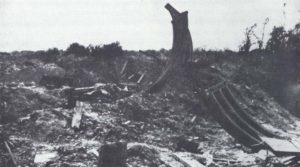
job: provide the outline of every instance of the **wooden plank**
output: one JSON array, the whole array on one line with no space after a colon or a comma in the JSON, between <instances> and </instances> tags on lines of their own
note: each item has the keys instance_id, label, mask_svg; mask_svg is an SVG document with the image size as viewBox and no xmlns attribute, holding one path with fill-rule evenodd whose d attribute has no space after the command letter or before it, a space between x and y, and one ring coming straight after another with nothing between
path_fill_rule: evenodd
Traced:
<instances>
[{"instance_id":1,"label":"wooden plank","mask_svg":"<svg viewBox=\"0 0 300 167\"><path fill-rule=\"evenodd\" d=\"M300 149L299 147L295 145L291 142L287 140L273 138L265 137L261 137L262 141L266 143L271 149L274 153L274 154L278 156L291 155L300 156Z\"/></svg>"},{"instance_id":2,"label":"wooden plank","mask_svg":"<svg viewBox=\"0 0 300 167\"><path fill-rule=\"evenodd\" d=\"M38 151L35 156L34 159L34 163L39 164L45 164L50 161L54 161L58 159L59 157L59 155L57 151L54 151L45 150L41 151Z\"/></svg>"},{"instance_id":3,"label":"wooden plank","mask_svg":"<svg viewBox=\"0 0 300 167\"><path fill-rule=\"evenodd\" d=\"M174 153L173 155L175 159L182 163L185 167L206 167L202 164L200 163L195 159L191 157L193 156L184 153L178 152L179 153Z\"/></svg>"},{"instance_id":4,"label":"wooden plank","mask_svg":"<svg viewBox=\"0 0 300 167\"><path fill-rule=\"evenodd\" d=\"M296 159L297 161L297 157L295 156L286 156L288 157L284 157L278 158L279 162L283 164L284 165L289 165L295 161Z\"/></svg>"},{"instance_id":5,"label":"wooden plank","mask_svg":"<svg viewBox=\"0 0 300 167\"><path fill-rule=\"evenodd\" d=\"M137 83L133 82L121 82L123 83L119 83L123 86L136 87L137 85Z\"/></svg>"}]
</instances>

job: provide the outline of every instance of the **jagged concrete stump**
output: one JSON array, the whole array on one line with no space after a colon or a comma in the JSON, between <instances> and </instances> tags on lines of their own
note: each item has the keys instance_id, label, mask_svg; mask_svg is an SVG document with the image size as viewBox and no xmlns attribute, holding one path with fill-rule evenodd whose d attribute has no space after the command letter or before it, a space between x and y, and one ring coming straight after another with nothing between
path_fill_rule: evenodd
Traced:
<instances>
[{"instance_id":1,"label":"jagged concrete stump","mask_svg":"<svg viewBox=\"0 0 300 167\"><path fill-rule=\"evenodd\" d=\"M110 144L105 144L100 147L99 152L98 167L126 167L127 149L127 143L123 142L118 142Z\"/></svg>"}]
</instances>

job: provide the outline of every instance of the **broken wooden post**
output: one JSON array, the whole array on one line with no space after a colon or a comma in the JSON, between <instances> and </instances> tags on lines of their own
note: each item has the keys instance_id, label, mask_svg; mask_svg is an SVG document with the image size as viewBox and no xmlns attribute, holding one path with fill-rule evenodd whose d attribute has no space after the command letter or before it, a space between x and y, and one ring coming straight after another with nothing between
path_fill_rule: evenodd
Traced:
<instances>
[{"instance_id":1,"label":"broken wooden post","mask_svg":"<svg viewBox=\"0 0 300 167\"><path fill-rule=\"evenodd\" d=\"M140 84L142 81L146 73L145 71L140 77L137 82L137 84Z\"/></svg>"},{"instance_id":2,"label":"broken wooden post","mask_svg":"<svg viewBox=\"0 0 300 167\"><path fill-rule=\"evenodd\" d=\"M123 142L118 142L110 144L105 144L100 147L99 152L98 167L126 167L127 149L127 143Z\"/></svg>"},{"instance_id":3,"label":"broken wooden post","mask_svg":"<svg viewBox=\"0 0 300 167\"><path fill-rule=\"evenodd\" d=\"M128 79L128 80L132 79L135 75L136 74L133 74L129 76Z\"/></svg>"},{"instance_id":4,"label":"broken wooden post","mask_svg":"<svg viewBox=\"0 0 300 167\"><path fill-rule=\"evenodd\" d=\"M128 64L128 59L124 64L120 73L121 74L123 74Z\"/></svg>"},{"instance_id":5,"label":"broken wooden post","mask_svg":"<svg viewBox=\"0 0 300 167\"><path fill-rule=\"evenodd\" d=\"M72 120L71 127L77 130L80 128L81 121L82 117L83 111L82 111L84 106L82 105L85 105L81 102L77 102L76 105L75 109L74 107L74 112Z\"/></svg>"},{"instance_id":6,"label":"broken wooden post","mask_svg":"<svg viewBox=\"0 0 300 167\"><path fill-rule=\"evenodd\" d=\"M17 165L18 167L17 162L14 155L11 150L6 140L4 143L4 144L7 150L8 151L13 164L14 164L15 167L17 167Z\"/></svg>"},{"instance_id":7,"label":"broken wooden post","mask_svg":"<svg viewBox=\"0 0 300 167\"><path fill-rule=\"evenodd\" d=\"M69 109L73 109L76 105L75 90L74 88L70 88L67 94L67 104L66 108Z\"/></svg>"},{"instance_id":8,"label":"broken wooden post","mask_svg":"<svg viewBox=\"0 0 300 167\"><path fill-rule=\"evenodd\" d=\"M168 61L166 67L162 73L154 83L150 87L147 91L147 92L152 93L154 93L160 90L165 84L170 77L171 77L175 70L177 70L182 71L185 66L187 63L192 57L193 51L193 47L191 35L188 26L188 12L186 11L181 13L179 12L169 4L168 3L165 7L169 12L170 13L172 18L173 32L173 44L171 52L171 56Z\"/></svg>"}]
</instances>

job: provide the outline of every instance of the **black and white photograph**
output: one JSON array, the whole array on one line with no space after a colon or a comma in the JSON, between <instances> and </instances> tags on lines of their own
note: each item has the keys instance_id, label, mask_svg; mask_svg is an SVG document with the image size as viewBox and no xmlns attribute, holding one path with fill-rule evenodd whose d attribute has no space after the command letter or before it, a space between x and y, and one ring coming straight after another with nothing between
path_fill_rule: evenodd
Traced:
<instances>
[{"instance_id":1,"label":"black and white photograph","mask_svg":"<svg viewBox=\"0 0 300 167\"><path fill-rule=\"evenodd\" d=\"M295 0L0 0L0 167L300 167L300 0Z\"/></svg>"}]
</instances>

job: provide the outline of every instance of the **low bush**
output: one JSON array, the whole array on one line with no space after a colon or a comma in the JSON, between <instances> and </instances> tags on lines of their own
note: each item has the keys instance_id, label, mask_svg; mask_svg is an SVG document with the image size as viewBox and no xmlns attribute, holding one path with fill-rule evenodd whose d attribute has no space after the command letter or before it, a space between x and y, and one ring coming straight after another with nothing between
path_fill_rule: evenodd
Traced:
<instances>
[{"instance_id":1,"label":"low bush","mask_svg":"<svg viewBox=\"0 0 300 167\"><path fill-rule=\"evenodd\" d=\"M123 55L123 51L121 46L120 46L119 42L113 42L115 43L107 44L102 46L96 45L98 46L89 46L89 51L91 56L100 59L112 59Z\"/></svg>"},{"instance_id":2,"label":"low bush","mask_svg":"<svg viewBox=\"0 0 300 167\"><path fill-rule=\"evenodd\" d=\"M77 43L73 43L66 49L65 53L66 55L73 54L79 56L84 56L89 55L89 50L84 46Z\"/></svg>"}]
</instances>

